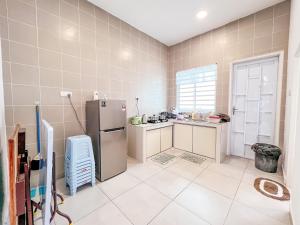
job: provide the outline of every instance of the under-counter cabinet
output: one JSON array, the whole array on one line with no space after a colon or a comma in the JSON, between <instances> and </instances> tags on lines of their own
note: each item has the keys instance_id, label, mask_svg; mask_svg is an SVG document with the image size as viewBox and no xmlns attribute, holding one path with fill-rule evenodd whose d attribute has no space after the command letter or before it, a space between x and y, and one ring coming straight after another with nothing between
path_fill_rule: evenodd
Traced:
<instances>
[{"instance_id":1,"label":"under-counter cabinet","mask_svg":"<svg viewBox=\"0 0 300 225\"><path fill-rule=\"evenodd\" d=\"M146 145L147 157L149 157L158 153L161 151L161 133L160 129L156 129L152 130L148 130L146 133Z\"/></svg>"},{"instance_id":2,"label":"under-counter cabinet","mask_svg":"<svg viewBox=\"0 0 300 225\"><path fill-rule=\"evenodd\" d=\"M205 156L211 158L215 158L216 154L216 128L197 126L193 126L193 153Z\"/></svg>"},{"instance_id":3,"label":"under-counter cabinet","mask_svg":"<svg viewBox=\"0 0 300 225\"><path fill-rule=\"evenodd\" d=\"M174 124L174 148L190 152L192 152L193 146L193 130L191 125L178 124Z\"/></svg>"},{"instance_id":4,"label":"under-counter cabinet","mask_svg":"<svg viewBox=\"0 0 300 225\"><path fill-rule=\"evenodd\" d=\"M172 147L173 135L173 126L170 126L166 127L159 129L161 130L161 134L160 147L161 151L164 151L170 149Z\"/></svg>"},{"instance_id":5,"label":"under-counter cabinet","mask_svg":"<svg viewBox=\"0 0 300 225\"><path fill-rule=\"evenodd\" d=\"M147 157L151 157L152 156L168 149L172 147L172 126L163 127L163 128L148 130L146 132L146 147Z\"/></svg>"},{"instance_id":6,"label":"under-counter cabinet","mask_svg":"<svg viewBox=\"0 0 300 225\"><path fill-rule=\"evenodd\" d=\"M184 121L172 121L158 124L142 124L137 126L131 125L128 126L128 155L136 159L141 162L146 162L147 158L172 147L204 156L215 159L217 163L221 163L225 159L227 151L227 145L228 123L221 124L199 123Z\"/></svg>"}]
</instances>

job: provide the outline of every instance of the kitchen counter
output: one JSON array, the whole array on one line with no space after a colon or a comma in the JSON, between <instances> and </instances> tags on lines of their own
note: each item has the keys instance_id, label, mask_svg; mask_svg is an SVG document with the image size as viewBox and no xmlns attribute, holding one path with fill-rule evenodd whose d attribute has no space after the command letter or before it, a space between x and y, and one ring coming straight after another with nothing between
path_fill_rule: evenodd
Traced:
<instances>
[{"instance_id":1,"label":"kitchen counter","mask_svg":"<svg viewBox=\"0 0 300 225\"><path fill-rule=\"evenodd\" d=\"M170 118L168 122L156 123L151 123L136 125L131 125L130 123L130 126L134 126L138 128L142 128L147 130L156 129L163 127L171 126L177 123L178 124L182 124L198 126L211 127L216 127L220 126L225 123L214 123L203 121L184 120L171 119Z\"/></svg>"},{"instance_id":2,"label":"kitchen counter","mask_svg":"<svg viewBox=\"0 0 300 225\"><path fill-rule=\"evenodd\" d=\"M167 122L157 123L151 123L136 125L128 125L128 155L136 159L141 162L145 162L147 158L173 147L193 153L215 159L217 163L221 163L227 154L227 142L229 123L212 123L203 121L181 120L171 119Z\"/></svg>"}]
</instances>

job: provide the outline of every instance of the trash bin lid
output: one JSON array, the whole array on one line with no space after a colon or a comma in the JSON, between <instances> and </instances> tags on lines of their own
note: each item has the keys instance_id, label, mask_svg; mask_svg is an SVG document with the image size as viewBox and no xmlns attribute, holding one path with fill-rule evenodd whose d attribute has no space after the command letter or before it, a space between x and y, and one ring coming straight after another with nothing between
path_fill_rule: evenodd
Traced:
<instances>
[{"instance_id":1,"label":"trash bin lid","mask_svg":"<svg viewBox=\"0 0 300 225\"><path fill-rule=\"evenodd\" d=\"M269 144L263 143L256 143L251 146L251 149L256 153L268 156L279 157L281 154L281 149L277 146Z\"/></svg>"}]
</instances>

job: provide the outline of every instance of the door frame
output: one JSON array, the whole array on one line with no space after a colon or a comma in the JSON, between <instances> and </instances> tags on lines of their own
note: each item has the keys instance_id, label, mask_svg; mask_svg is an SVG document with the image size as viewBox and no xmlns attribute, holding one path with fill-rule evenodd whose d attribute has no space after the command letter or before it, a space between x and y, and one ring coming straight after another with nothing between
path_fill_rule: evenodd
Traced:
<instances>
[{"instance_id":1,"label":"door frame","mask_svg":"<svg viewBox=\"0 0 300 225\"><path fill-rule=\"evenodd\" d=\"M228 114L231 118L232 112L232 105L233 83L234 65L238 64L243 63L259 60L275 57L278 57L278 74L277 91L276 112L275 119L276 117L275 126L275 131L274 140L275 140L274 144L278 146L279 144L280 123L281 109L282 86L283 75L284 59L284 51L277 51L275 52L269 53L252 57L236 60L230 63L229 87L229 91L228 110ZM227 154L230 155L231 153L231 122L229 125L229 133L227 143Z\"/></svg>"}]
</instances>

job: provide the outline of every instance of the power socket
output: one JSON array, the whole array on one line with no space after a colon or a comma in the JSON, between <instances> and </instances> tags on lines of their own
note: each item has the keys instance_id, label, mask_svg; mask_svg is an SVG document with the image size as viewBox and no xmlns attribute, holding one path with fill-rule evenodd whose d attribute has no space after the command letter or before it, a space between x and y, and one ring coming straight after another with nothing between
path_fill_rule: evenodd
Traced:
<instances>
[{"instance_id":1,"label":"power socket","mask_svg":"<svg viewBox=\"0 0 300 225\"><path fill-rule=\"evenodd\" d=\"M61 91L60 94L61 97L65 97L72 96L72 92L70 91Z\"/></svg>"}]
</instances>

